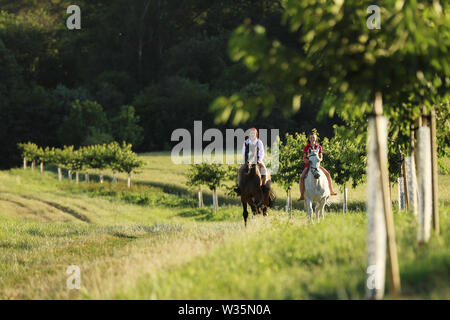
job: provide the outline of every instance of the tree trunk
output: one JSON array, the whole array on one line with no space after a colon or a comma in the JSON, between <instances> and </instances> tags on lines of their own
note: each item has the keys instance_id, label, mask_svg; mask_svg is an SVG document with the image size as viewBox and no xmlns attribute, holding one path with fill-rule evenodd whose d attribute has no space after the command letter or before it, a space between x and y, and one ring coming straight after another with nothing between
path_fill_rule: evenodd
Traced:
<instances>
[{"instance_id":1,"label":"tree trunk","mask_svg":"<svg viewBox=\"0 0 450 320\"><path fill-rule=\"evenodd\" d=\"M40 170L41 176L43 174L44 168L44 163L42 162L40 162Z\"/></svg>"},{"instance_id":2,"label":"tree trunk","mask_svg":"<svg viewBox=\"0 0 450 320\"><path fill-rule=\"evenodd\" d=\"M34 171L36 163L34 159L32 162L31 169L33 171Z\"/></svg>"},{"instance_id":3,"label":"tree trunk","mask_svg":"<svg viewBox=\"0 0 450 320\"><path fill-rule=\"evenodd\" d=\"M428 242L430 235L432 208L432 176L431 160L430 131L430 127L420 127L418 130L418 144L417 148L418 150L417 154L418 158L418 176L419 198L419 210L418 233L418 241L420 244Z\"/></svg>"},{"instance_id":4,"label":"tree trunk","mask_svg":"<svg viewBox=\"0 0 450 320\"><path fill-rule=\"evenodd\" d=\"M216 206L216 212L219 207L218 196L217 190L215 190L215 194Z\"/></svg>"},{"instance_id":5,"label":"tree trunk","mask_svg":"<svg viewBox=\"0 0 450 320\"><path fill-rule=\"evenodd\" d=\"M60 166L58 166L58 181L61 182L62 180L62 171Z\"/></svg>"},{"instance_id":6,"label":"tree trunk","mask_svg":"<svg viewBox=\"0 0 450 320\"><path fill-rule=\"evenodd\" d=\"M80 172L76 171L75 176L76 184L79 184L79 173Z\"/></svg>"},{"instance_id":7,"label":"tree trunk","mask_svg":"<svg viewBox=\"0 0 450 320\"><path fill-rule=\"evenodd\" d=\"M89 173L86 172L85 175L85 183L88 184L89 182Z\"/></svg>"},{"instance_id":8,"label":"tree trunk","mask_svg":"<svg viewBox=\"0 0 450 320\"><path fill-rule=\"evenodd\" d=\"M103 184L104 180L103 174L100 174L100 183Z\"/></svg>"},{"instance_id":9,"label":"tree trunk","mask_svg":"<svg viewBox=\"0 0 450 320\"><path fill-rule=\"evenodd\" d=\"M344 185L344 190L343 207L343 213L346 214L347 212L347 205L348 207L347 203L348 189L346 185Z\"/></svg>"},{"instance_id":10,"label":"tree trunk","mask_svg":"<svg viewBox=\"0 0 450 320\"><path fill-rule=\"evenodd\" d=\"M131 186L131 176L132 175L128 174L127 185L129 189Z\"/></svg>"},{"instance_id":11,"label":"tree trunk","mask_svg":"<svg viewBox=\"0 0 450 320\"><path fill-rule=\"evenodd\" d=\"M23 160L23 167L25 171L27 168L27 164L26 157L24 157Z\"/></svg>"},{"instance_id":12,"label":"tree trunk","mask_svg":"<svg viewBox=\"0 0 450 320\"><path fill-rule=\"evenodd\" d=\"M71 170L68 170L68 174L67 172L68 176L68 179L70 183L72 180L72 174Z\"/></svg>"},{"instance_id":13,"label":"tree trunk","mask_svg":"<svg viewBox=\"0 0 450 320\"><path fill-rule=\"evenodd\" d=\"M115 185L116 181L116 174L114 171L113 176L113 182Z\"/></svg>"}]
</instances>

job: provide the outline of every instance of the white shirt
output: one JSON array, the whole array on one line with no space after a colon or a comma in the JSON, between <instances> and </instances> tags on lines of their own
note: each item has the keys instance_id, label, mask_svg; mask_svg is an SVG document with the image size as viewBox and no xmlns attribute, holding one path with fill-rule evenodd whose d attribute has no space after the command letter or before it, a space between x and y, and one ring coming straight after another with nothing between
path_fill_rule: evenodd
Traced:
<instances>
[{"instance_id":1,"label":"white shirt","mask_svg":"<svg viewBox=\"0 0 450 320\"><path fill-rule=\"evenodd\" d=\"M265 153L264 150L264 146L261 140L256 138L254 142L252 142L249 137L244 143L242 149L243 158L245 161L245 146L247 142L249 145L249 151L248 158L250 159L252 156L252 150L256 150L256 147L258 147L258 155L259 161L263 161Z\"/></svg>"}]
</instances>

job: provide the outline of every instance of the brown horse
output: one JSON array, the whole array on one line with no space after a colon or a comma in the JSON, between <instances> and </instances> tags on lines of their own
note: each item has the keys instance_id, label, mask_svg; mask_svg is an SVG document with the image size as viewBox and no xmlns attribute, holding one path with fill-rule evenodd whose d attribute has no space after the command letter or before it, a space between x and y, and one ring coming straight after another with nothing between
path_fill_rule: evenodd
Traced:
<instances>
[{"instance_id":1,"label":"brown horse","mask_svg":"<svg viewBox=\"0 0 450 320\"><path fill-rule=\"evenodd\" d=\"M257 164L250 161L247 161L245 165L246 172L243 173L240 188L241 196L241 200L243 207L243 214L245 226L247 225L248 212L247 209L247 203L252 208L253 215L260 214L267 215L267 208L270 207L270 200L271 192L270 187L271 183L270 179L270 175L266 175L266 181L265 185L261 185L261 175Z\"/></svg>"}]
</instances>

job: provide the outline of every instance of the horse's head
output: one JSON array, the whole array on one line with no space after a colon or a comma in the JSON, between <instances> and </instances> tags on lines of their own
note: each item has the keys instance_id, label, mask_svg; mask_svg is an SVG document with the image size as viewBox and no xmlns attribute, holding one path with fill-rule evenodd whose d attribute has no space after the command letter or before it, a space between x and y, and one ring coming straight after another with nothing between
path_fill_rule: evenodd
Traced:
<instances>
[{"instance_id":1,"label":"horse's head","mask_svg":"<svg viewBox=\"0 0 450 320\"><path fill-rule=\"evenodd\" d=\"M321 161L318 155L318 151L313 150L311 149L308 156L309 162L309 166L312 173L315 179L319 179L320 175L319 169L320 167L320 163Z\"/></svg>"},{"instance_id":2,"label":"horse's head","mask_svg":"<svg viewBox=\"0 0 450 320\"><path fill-rule=\"evenodd\" d=\"M249 146L249 150L248 157L246 164L248 168L248 172L250 172L251 169L256 166L257 162L257 157L256 146L254 146L250 144Z\"/></svg>"}]
</instances>

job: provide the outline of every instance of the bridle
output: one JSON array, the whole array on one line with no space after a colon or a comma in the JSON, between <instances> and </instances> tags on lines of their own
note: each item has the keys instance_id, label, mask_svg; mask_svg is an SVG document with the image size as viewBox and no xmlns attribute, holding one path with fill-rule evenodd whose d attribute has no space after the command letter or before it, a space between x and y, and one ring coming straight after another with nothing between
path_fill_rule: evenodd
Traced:
<instances>
[{"instance_id":1,"label":"bridle","mask_svg":"<svg viewBox=\"0 0 450 320\"><path fill-rule=\"evenodd\" d=\"M308 157L309 161L309 166L312 173L315 179L318 179L320 175L319 168L320 164L320 160L317 152L311 150L309 153ZM311 161L311 157L316 157L317 159L318 160L314 163L314 167Z\"/></svg>"}]
</instances>

